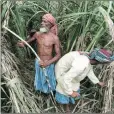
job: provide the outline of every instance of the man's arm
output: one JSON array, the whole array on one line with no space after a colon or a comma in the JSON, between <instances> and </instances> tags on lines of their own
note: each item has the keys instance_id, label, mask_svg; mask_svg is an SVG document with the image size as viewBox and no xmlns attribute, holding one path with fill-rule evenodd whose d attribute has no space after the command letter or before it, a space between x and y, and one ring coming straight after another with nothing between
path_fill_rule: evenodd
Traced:
<instances>
[{"instance_id":1,"label":"man's arm","mask_svg":"<svg viewBox=\"0 0 114 114\"><path fill-rule=\"evenodd\" d=\"M38 35L37 31L33 36L26 41L27 43L31 43L33 41L37 38L37 33ZM16 44L20 47L24 47L25 45L26 44L22 41L21 41Z\"/></svg>"},{"instance_id":2,"label":"man's arm","mask_svg":"<svg viewBox=\"0 0 114 114\"><path fill-rule=\"evenodd\" d=\"M88 72L88 77L94 84L98 84L103 87L104 85L104 83L99 81L99 80L94 73L92 68L91 66L89 73Z\"/></svg>"},{"instance_id":3,"label":"man's arm","mask_svg":"<svg viewBox=\"0 0 114 114\"><path fill-rule=\"evenodd\" d=\"M54 58L49 61L50 64L56 62L61 56L60 46L60 42L58 38L58 36L55 40L55 42L54 49L56 54Z\"/></svg>"}]
</instances>

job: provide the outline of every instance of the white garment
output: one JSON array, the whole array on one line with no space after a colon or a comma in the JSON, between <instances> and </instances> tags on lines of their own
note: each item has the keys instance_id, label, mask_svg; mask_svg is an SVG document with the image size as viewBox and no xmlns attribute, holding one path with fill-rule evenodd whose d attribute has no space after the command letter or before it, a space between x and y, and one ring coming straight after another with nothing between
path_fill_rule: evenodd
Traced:
<instances>
[{"instance_id":1,"label":"white garment","mask_svg":"<svg viewBox=\"0 0 114 114\"><path fill-rule=\"evenodd\" d=\"M55 66L55 72L57 81L57 85L56 90L57 91L62 94L67 95L71 95L73 91L77 91L80 87L80 81L82 81L87 75L89 79L95 84L99 82L98 78L95 75L93 71L92 67L88 58L84 55L80 55L78 51L73 51L71 52L70 52L65 55L59 60Z\"/></svg>"}]
</instances>

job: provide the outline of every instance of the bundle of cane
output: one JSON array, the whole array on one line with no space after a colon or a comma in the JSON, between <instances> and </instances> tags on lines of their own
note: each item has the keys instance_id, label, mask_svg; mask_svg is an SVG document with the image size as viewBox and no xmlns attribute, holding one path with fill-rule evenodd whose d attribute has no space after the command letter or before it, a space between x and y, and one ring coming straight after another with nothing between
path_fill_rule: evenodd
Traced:
<instances>
[{"instance_id":1,"label":"bundle of cane","mask_svg":"<svg viewBox=\"0 0 114 114\"><path fill-rule=\"evenodd\" d=\"M4 79L4 83L8 88L9 93L12 106L12 112L15 113L39 113L41 112L37 103L35 99L35 96L29 91L28 90L23 83L19 76L19 70L17 64L18 60L13 53L11 53L9 49L7 44L8 44L5 40L5 38L2 38L2 45L3 43L2 48L2 78Z\"/></svg>"},{"instance_id":2,"label":"bundle of cane","mask_svg":"<svg viewBox=\"0 0 114 114\"><path fill-rule=\"evenodd\" d=\"M114 111L113 103L114 99L114 92L113 94L114 86L114 61L108 66L107 67L108 70L106 70L103 72L103 76L105 79L106 86L104 92L103 100L103 104L102 113L105 113L110 111Z\"/></svg>"}]
</instances>

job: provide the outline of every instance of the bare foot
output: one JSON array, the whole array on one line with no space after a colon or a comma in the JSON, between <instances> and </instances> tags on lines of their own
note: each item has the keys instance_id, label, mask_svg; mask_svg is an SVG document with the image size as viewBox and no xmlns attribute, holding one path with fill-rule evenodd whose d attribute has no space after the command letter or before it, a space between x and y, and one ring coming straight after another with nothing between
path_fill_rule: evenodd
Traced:
<instances>
[{"instance_id":1,"label":"bare foot","mask_svg":"<svg viewBox=\"0 0 114 114\"><path fill-rule=\"evenodd\" d=\"M71 113L70 109L69 111L67 111L64 113L70 114Z\"/></svg>"}]
</instances>

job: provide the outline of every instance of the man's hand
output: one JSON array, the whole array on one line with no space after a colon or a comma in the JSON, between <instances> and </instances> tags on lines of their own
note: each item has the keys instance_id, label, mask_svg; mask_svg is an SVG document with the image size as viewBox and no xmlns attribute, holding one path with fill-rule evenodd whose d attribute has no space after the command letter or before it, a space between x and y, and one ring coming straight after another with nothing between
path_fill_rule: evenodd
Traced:
<instances>
[{"instance_id":1,"label":"man's hand","mask_svg":"<svg viewBox=\"0 0 114 114\"><path fill-rule=\"evenodd\" d=\"M80 96L80 94L78 92L74 91L73 92L70 96L75 97L73 98Z\"/></svg>"},{"instance_id":2,"label":"man's hand","mask_svg":"<svg viewBox=\"0 0 114 114\"><path fill-rule=\"evenodd\" d=\"M104 87L105 83L103 82L99 82L98 84L102 87Z\"/></svg>"},{"instance_id":3,"label":"man's hand","mask_svg":"<svg viewBox=\"0 0 114 114\"><path fill-rule=\"evenodd\" d=\"M39 61L40 66L42 67L46 67L50 64L49 63L48 61L41 61L43 60Z\"/></svg>"},{"instance_id":4,"label":"man's hand","mask_svg":"<svg viewBox=\"0 0 114 114\"><path fill-rule=\"evenodd\" d=\"M23 41L21 41L16 44L20 47L24 47L25 46Z\"/></svg>"}]
</instances>

